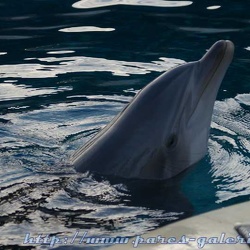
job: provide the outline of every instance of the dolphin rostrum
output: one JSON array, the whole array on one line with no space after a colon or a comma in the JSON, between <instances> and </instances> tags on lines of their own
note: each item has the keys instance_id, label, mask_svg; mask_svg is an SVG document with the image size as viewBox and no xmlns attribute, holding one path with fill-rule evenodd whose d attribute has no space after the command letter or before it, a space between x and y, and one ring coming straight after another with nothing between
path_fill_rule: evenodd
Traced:
<instances>
[{"instance_id":1,"label":"dolphin rostrum","mask_svg":"<svg viewBox=\"0 0 250 250\"><path fill-rule=\"evenodd\" d=\"M166 72L143 88L133 99L130 104L88 143L78 150L71 158L71 163L78 172L91 172L106 175L113 175L128 178L151 179L168 179L178 174L204 157L207 151L207 147L213 108L217 93L224 76L233 58L234 46L232 42L222 40L215 43L203 57L198 61L187 63Z\"/></svg>"}]
</instances>

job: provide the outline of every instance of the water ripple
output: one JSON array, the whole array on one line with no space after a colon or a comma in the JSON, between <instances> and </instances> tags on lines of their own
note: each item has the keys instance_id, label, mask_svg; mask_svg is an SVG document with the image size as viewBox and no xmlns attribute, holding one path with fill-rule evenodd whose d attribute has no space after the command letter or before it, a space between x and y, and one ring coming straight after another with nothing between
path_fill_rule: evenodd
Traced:
<instances>
[{"instance_id":1,"label":"water ripple","mask_svg":"<svg viewBox=\"0 0 250 250\"><path fill-rule=\"evenodd\" d=\"M242 94L235 97L237 98L231 98L224 101L216 101L213 119L211 140L209 142L209 153L211 160L212 167L211 171L217 191L216 190L217 204L237 197L250 195L250 159L249 155L250 149L250 115L249 111L242 107L242 104L249 107L250 94ZM217 129L220 132L216 132Z\"/></svg>"},{"instance_id":2,"label":"water ripple","mask_svg":"<svg viewBox=\"0 0 250 250\"><path fill-rule=\"evenodd\" d=\"M16 85L12 83L8 83L4 82L5 83L0 83L1 88L0 99L2 101L16 100L20 100L28 97L45 95L58 94L56 93L72 90L72 88L70 87L66 87L52 88L54 87L48 88L35 88L25 85Z\"/></svg>"},{"instance_id":3,"label":"water ripple","mask_svg":"<svg viewBox=\"0 0 250 250\"><path fill-rule=\"evenodd\" d=\"M110 72L114 75L123 76L128 76L132 74L145 74L149 73L153 71L160 72L164 71L176 66L184 63L184 61L179 59L161 57L159 61L152 61L151 63L135 62L120 61L107 59L103 58L87 57L83 56L74 56L70 57L59 57L33 58L26 58L26 61L37 61L43 62L50 63L50 65L46 64L34 63L17 64L7 65L0 65L0 78L46 78L55 77L60 74L72 73L81 72Z\"/></svg>"},{"instance_id":4,"label":"water ripple","mask_svg":"<svg viewBox=\"0 0 250 250\"><path fill-rule=\"evenodd\" d=\"M76 230L90 230L96 235L116 235L119 231L119 235L130 236L152 229L164 220L170 222L175 220L184 215L179 212L166 212L161 209L157 209L149 208L144 205L140 206L136 203L136 198L131 197L130 192L124 184L112 184L108 181L103 180L102 182L97 181L91 177L63 176L62 177L41 174L31 178L1 187L0 190L6 192L0 192L1 204L1 213L0 217L2 232L0 239L2 244L9 244L10 236L12 244L20 244L24 235L28 232L34 232L53 233L59 236L66 235L73 235Z\"/></svg>"},{"instance_id":5,"label":"water ripple","mask_svg":"<svg viewBox=\"0 0 250 250\"><path fill-rule=\"evenodd\" d=\"M227 28L229 29L223 28L213 28L197 27L178 27L179 30L181 30L190 32L194 32L208 34L218 33L222 33L237 32L242 31L242 29L231 29Z\"/></svg>"},{"instance_id":6,"label":"water ripple","mask_svg":"<svg viewBox=\"0 0 250 250\"><path fill-rule=\"evenodd\" d=\"M19 40L30 39L35 38L35 36L31 36L17 35L0 35L0 40Z\"/></svg>"}]
</instances>

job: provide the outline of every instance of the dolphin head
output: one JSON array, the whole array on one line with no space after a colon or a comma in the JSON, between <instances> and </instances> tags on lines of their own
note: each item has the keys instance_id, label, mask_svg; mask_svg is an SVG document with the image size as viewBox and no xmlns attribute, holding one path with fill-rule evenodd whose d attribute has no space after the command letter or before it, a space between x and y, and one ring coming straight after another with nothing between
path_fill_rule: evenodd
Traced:
<instances>
[{"instance_id":1,"label":"dolphin head","mask_svg":"<svg viewBox=\"0 0 250 250\"><path fill-rule=\"evenodd\" d=\"M200 60L184 64L164 74L154 81L149 87L158 91L158 109L164 109L160 107L165 107L166 112L162 112L162 116L158 115L152 119L160 119L162 124L158 129L162 129L162 141L161 145L165 144L165 148L161 153L164 157L165 163L165 167L162 173L163 178L171 177L179 173L189 166L199 161L206 154L213 108L217 93L226 72L232 60L234 49L233 43L229 41L217 41ZM152 174L151 166L146 169Z\"/></svg>"},{"instance_id":2,"label":"dolphin head","mask_svg":"<svg viewBox=\"0 0 250 250\"><path fill-rule=\"evenodd\" d=\"M107 126L93 138L90 142L75 153L72 159L72 163L79 172L91 171L109 175L116 175L128 178L159 179L165 179L170 178L178 174L201 159L206 154L212 114L214 104L219 87L233 56L234 46L232 42L228 41L217 41L199 61L187 63L173 69L165 73L150 83L139 92L128 106Z\"/></svg>"}]
</instances>

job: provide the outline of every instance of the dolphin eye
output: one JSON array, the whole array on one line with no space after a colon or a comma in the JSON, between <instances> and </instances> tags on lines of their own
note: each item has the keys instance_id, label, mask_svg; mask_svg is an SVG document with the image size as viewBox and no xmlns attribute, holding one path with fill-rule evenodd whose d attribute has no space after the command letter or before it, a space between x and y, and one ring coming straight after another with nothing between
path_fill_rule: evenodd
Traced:
<instances>
[{"instance_id":1,"label":"dolphin eye","mask_svg":"<svg viewBox=\"0 0 250 250\"><path fill-rule=\"evenodd\" d=\"M173 135L170 135L166 143L166 147L169 148L171 148L175 146L177 142L177 135L175 134L171 134Z\"/></svg>"}]
</instances>

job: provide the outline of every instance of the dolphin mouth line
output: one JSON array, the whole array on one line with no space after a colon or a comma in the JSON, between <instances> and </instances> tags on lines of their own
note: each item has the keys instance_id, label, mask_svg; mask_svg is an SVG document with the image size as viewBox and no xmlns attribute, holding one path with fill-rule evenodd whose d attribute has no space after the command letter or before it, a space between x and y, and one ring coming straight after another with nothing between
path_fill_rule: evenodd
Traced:
<instances>
[{"instance_id":1,"label":"dolphin mouth line","mask_svg":"<svg viewBox=\"0 0 250 250\"><path fill-rule=\"evenodd\" d=\"M228 46L228 42L226 40L225 43L225 48L223 50L223 55L219 61L213 68L212 72L213 72L209 79L207 81L200 96L201 98L204 92L207 88L209 84L214 77L223 60L225 57Z\"/></svg>"},{"instance_id":2,"label":"dolphin mouth line","mask_svg":"<svg viewBox=\"0 0 250 250\"><path fill-rule=\"evenodd\" d=\"M223 49L223 55L222 55L220 60L214 65L212 69L212 73L209 78L206 82L202 90L199 98L195 107L188 120L190 120L195 112L197 108L200 101L201 100L204 93L208 87L210 83L213 79L215 75L218 70L218 69L221 65L226 55L226 52L228 47L228 43L229 42L225 41L225 45ZM200 64L200 61L199 62Z\"/></svg>"}]
</instances>

